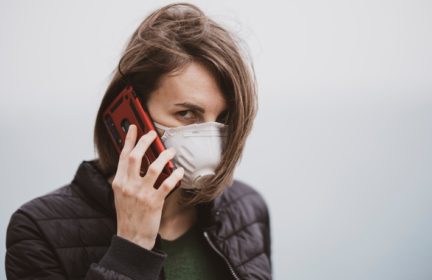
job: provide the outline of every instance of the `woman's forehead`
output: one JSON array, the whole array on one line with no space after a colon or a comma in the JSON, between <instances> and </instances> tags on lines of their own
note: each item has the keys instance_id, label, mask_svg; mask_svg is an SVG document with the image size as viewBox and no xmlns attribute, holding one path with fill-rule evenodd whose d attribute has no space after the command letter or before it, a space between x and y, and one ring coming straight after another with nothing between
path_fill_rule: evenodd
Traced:
<instances>
[{"instance_id":1,"label":"woman's forehead","mask_svg":"<svg viewBox=\"0 0 432 280\"><path fill-rule=\"evenodd\" d=\"M207 68L200 64L195 62L192 62L173 75L165 75L160 81L158 89L152 95L151 99L156 98L152 101L158 101L169 102L170 104L187 103L191 103L203 108L207 111L216 111L220 112L226 109L226 102L223 94L214 76Z\"/></svg>"}]
</instances>

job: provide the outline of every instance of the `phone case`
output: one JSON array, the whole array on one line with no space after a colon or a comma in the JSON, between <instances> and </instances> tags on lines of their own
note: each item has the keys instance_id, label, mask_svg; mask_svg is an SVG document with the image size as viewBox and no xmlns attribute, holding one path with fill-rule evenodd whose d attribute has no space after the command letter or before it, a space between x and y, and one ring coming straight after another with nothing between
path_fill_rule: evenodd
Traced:
<instances>
[{"instance_id":1,"label":"phone case","mask_svg":"<svg viewBox=\"0 0 432 280\"><path fill-rule=\"evenodd\" d=\"M104 122L119 156L123 147L129 125L134 123L137 127L137 142L141 136L154 129L157 132L149 115L142 105L139 98L131 85L127 85L107 108L104 112ZM143 157L141 165L141 175L146 174L148 167L158 156L165 148L162 141L158 135L147 150ZM174 163L170 160L165 166L159 177L158 177L154 186L155 188L159 188L160 184L174 171ZM180 185L179 181L176 187Z\"/></svg>"}]
</instances>

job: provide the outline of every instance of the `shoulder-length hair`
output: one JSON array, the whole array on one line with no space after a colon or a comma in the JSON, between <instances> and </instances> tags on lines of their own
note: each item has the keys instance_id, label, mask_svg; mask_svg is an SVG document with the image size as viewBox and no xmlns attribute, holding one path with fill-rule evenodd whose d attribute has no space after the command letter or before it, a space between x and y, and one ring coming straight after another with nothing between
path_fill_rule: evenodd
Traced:
<instances>
[{"instance_id":1,"label":"shoulder-length hair","mask_svg":"<svg viewBox=\"0 0 432 280\"><path fill-rule=\"evenodd\" d=\"M234 172L236 166L241 157L247 137L250 133L257 109L256 81L252 62L248 60L238 40L231 33L208 17L197 7L191 4L179 3L165 6L151 13L138 27L129 40L102 100L97 115L94 130L94 143L98 158L96 162L105 176L115 175L119 158L113 145L103 122L103 113L105 109L116 96L127 84L131 84L142 100L146 101L151 93L156 89L162 76L179 69L192 62L199 62L206 66L214 75L227 103L228 111L225 121L228 126L227 139L223 152L221 162L211 178L203 189L192 194L185 190L182 197L192 204L211 201L216 197L228 186L232 184Z\"/></svg>"}]
</instances>

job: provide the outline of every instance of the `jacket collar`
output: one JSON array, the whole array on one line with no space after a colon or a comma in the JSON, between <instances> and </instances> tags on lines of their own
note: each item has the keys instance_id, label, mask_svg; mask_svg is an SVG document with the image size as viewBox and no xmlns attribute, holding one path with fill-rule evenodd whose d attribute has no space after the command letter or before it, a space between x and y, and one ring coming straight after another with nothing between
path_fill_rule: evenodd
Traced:
<instances>
[{"instance_id":1,"label":"jacket collar","mask_svg":"<svg viewBox=\"0 0 432 280\"><path fill-rule=\"evenodd\" d=\"M115 220L116 220L116 215L112 188L107 179L97 165L97 159L93 159L91 160L85 160L81 162L72 181L73 188L80 194L82 198L92 205L97 205L104 212ZM221 203L221 197L220 196L208 203L203 203L196 205L198 214L198 222L201 228L208 230L213 231L220 221L219 216L219 211L218 207Z\"/></svg>"}]
</instances>

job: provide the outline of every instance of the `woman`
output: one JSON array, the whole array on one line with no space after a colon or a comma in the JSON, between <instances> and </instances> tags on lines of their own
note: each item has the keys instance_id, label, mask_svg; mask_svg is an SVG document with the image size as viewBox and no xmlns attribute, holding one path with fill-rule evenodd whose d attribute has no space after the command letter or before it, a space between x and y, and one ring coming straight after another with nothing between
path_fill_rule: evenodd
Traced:
<instances>
[{"instance_id":1,"label":"woman","mask_svg":"<svg viewBox=\"0 0 432 280\"><path fill-rule=\"evenodd\" d=\"M271 279L271 262L269 216L264 199L251 187L233 179L234 168L240 158L256 112L256 99L253 69L247 64L231 34L206 16L195 6L188 4L172 4L155 11L141 23L130 39L100 106L95 125L95 144L99 158L81 162L71 183L25 204L12 215L7 232L6 272L9 279L29 278L34 279ZM128 85L132 86L143 101L167 149L150 165L145 174L140 173L140 165L144 153L157 136L153 130L137 140L137 127L130 124L120 157L116 152L103 123L102 113L119 92ZM156 189L153 184L168 160L173 160L178 168ZM186 139L190 154L181 149L177 149L178 137L191 130L199 135L196 143ZM202 162L213 163L207 166L206 176L194 181L194 172L203 170ZM209 146L200 150L203 141ZM191 161L181 161L189 156ZM181 186L174 188L179 181Z\"/></svg>"}]
</instances>

